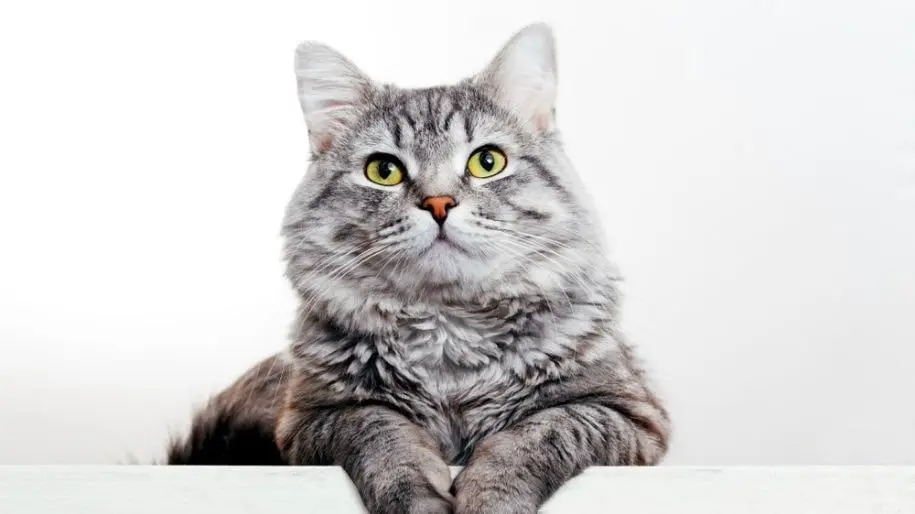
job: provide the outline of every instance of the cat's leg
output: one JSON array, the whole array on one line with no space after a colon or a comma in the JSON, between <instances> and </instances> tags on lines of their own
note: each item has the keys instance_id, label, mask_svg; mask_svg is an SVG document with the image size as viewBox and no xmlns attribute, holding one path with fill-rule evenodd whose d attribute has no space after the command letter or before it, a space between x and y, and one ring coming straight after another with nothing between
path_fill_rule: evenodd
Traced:
<instances>
[{"instance_id":1,"label":"cat's leg","mask_svg":"<svg viewBox=\"0 0 915 514\"><path fill-rule=\"evenodd\" d=\"M341 465L354 483L367 509L373 514L445 514L453 512L453 499L450 494L451 474L433 438L421 428L394 411L382 406L351 406L286 412L281 422L279 433L280 443L292 465Z\"/></svg>"},{"instance_id":2,"label":"cat's leg","mask_svg":"<svg viewBox=\"0 0 915 514\"><path fill-rule=\"evenodd\" d=\"M604 465L652 465L657 463L667 450L668 422L664 411L649 401L627 405L612 397L594 397L582 402L551 407L535 412L503 431L489 436L478 445L467 465L454 482L457 514L533 514L559 487L589 466Z\"/></svg>"}]
</instances>

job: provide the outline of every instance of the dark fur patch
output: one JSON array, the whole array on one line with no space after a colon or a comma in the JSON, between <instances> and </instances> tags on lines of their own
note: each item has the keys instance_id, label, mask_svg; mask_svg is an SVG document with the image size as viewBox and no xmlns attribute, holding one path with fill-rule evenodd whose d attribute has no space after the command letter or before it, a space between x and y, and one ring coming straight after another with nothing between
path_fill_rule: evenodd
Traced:
<instances>
[{"instance_id":1,"label":"dark fur patch","mask_svg":"<svg viewBox=\"0 0 915 514\"><path fill-rule=\"evenodd\" d=\"M276 443L272 426L266 426L264 421L237 413L222 410L215 412L203 411L196 417L189 435L182 440L175 440L169 445L166 464L171 465L219 465L242 466L273 466L286 464Z\"/></svg>"}]
</instances>

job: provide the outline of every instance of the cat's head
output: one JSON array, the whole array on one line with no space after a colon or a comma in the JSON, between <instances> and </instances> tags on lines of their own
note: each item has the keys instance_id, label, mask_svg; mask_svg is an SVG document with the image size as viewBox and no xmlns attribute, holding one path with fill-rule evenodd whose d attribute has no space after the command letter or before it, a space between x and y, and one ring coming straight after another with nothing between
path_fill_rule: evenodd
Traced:
<instances>
[{"instance_id":1,"label":"cat's head","mask_svg":"<svg viewBox=\"0 0 915 514\"><path fill-rule=\"evenodd\" d=\"M324 45L307 41L297 48L295 63L299 96L308 129L312 159L309 169L290 203L284 226L289 277L301 294L308 296L346 282L405 295L436 294L463 296L474 294L541 292L584 280L589 260L599 259L598 232L577 178L560 145L556 124L557 69L552 31L543 24L528 26L513 36L482 71L456 84L412 90L375 82L341 54Z\"/></svg>"}]
</instances>

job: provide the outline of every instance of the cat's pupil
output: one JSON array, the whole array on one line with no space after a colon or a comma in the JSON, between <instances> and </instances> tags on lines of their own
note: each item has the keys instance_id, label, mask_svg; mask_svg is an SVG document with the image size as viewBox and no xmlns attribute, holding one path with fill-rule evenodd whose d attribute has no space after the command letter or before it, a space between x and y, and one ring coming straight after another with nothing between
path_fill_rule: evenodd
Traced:
<instances>
[{"instance_id":1,"label":"cat's pupil","mask_svg":"<svg viewBox=\"0 0 915 514\"><path fill-rule=\"evenodd\" d=\"M379 177L383 180L387 180L393 171L394 167L393 163L386 161L382 161L378 167L378 171Z\"/></svg>"},{"instance_id":2,"label":"cat's pupil","mask_svg":"<svg viewBox=\"0 0 915 514\"><path fill-rule=\"evenodd\" d=\"M495 159L491 152L486 151L481 154L479 159L482 166L486 171L492 171L495 164Z\"/></svg>"}]
</instances>

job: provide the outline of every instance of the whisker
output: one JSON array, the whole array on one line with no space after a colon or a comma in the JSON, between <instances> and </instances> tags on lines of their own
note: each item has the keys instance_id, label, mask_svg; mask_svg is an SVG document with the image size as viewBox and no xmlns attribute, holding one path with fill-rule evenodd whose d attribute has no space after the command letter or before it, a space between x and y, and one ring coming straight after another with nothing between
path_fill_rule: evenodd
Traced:
<instances>
[{"instance_id":1,"label":"whisker","mask_svg":"<svg viewBox=\"0 0 915 514\"><path fill-rule=\"evenodd\" d=\"M524 233L517 229L517 220L505 220L493 218L479 217L472 220L476 223L483 227L507 232L520 233ZM541 227L542 235L524 234L534 238L550 241L553 245L568 247L567 245L558 240L545 237L543 234L554 235L565 238L570 234L548 229L550 228ZM576 239L575 242L592 248L596 251L603 253L603 249L598 245L593 242L583 239Z\"/></svg>"},{"instance_id":2,"label":"whisker","mask_svg":"<svg viewBox=\"0 0 915 514\"><path fill-rule=\"evenodd\" d=\"M514 244L519 247L526 250L531 251L552 262L557 268L561 269L565 268L561 264L545 254L538 248L530 244L525 244L523 241L516 239L509 238L503 242ZM573 309L571 300L566 293L564 289L560 287L559 290L563 295L565 297L570 309Z\"/></svg>"},{"instance_id":3,"label":"whisker","mask_svg":"<svg viewBox=\"0 0 915 514\"><path fill-rule=\"evenodd\" d=\"M375 256L387 250L387 246L379 246L365 251L334 269L325 279L326 282L333 282L336 278L341 278L360 265ZM319 290L314 292L312 296L313 300L303 305L300 311L303 320L307 318L311 311L329 287L329 285L327 285Z\"/></svg>"},{"instance_id":4,"label":"whisker","mask_svg":"<svg viewBox=\"0 0 915 514\"><path fill-rule=\"evenodd\" d=\"M491 244L498 249L500 249L519 259L523 262L529 262L533 259L529 256L521 253L494 241L490 241ZM554 334L558 332L557 323L557 319L552 304L549 299L549 296L543 288L538 286L539 291L540 290L551 316L553 329ZM570 307L571 309L571 302Z\"/></svg>"},{"instance_id":5,"label":"whisker","mask_svg":"<svg viewBox=\"0 0 915 514\"><path fill-rule=\"evenodd\" d=\"M568 274L572 278L582 287L585 292L592 292L595 288L593 284L589 285L583 282L580 278L585 277L584 270L581 264L573 261L567 256L560 253L552 249L540 244L535 240L537 236L518 231L514 231L514 233L509 235L515 236L515 239L524 240L538 249L553 255L567 263L572 267L572 273ZM540 238L551 242L550 238Z\"/></svg>"}]
</instances>

